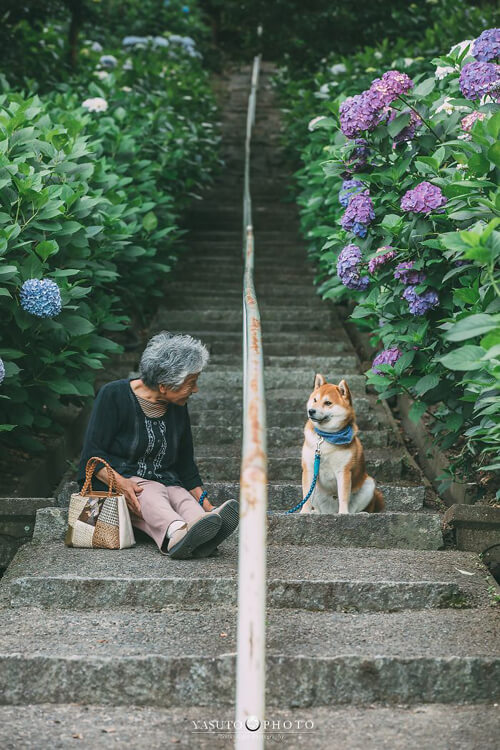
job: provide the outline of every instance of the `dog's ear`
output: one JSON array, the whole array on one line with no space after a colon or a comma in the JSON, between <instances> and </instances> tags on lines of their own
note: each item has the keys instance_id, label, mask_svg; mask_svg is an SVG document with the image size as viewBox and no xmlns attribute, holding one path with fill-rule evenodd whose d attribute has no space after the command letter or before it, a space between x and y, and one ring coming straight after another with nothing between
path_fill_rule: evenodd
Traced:
<instances>
[{"instance_id":1,"label":"dog's ear","mask_svg":"<svg viewBox=\"0 0 500 750\"><path fill-rule=\"evenodd\" d=\"M350 391L348 386L345 380L341 380L338 386L340 392L343 397L352 405L352 399Z\"/></svg>"},{"instance_id":2,"label":"dog's ear","mask_svg":"<svg viewBox=\"0 0 500 750\"><path fill-rule=\"evenodd\" d=\"M314 390L315 390L325 384L326 380L322 374L317 373L315 377L314 384Z\"/></svg>"}]
</instances>

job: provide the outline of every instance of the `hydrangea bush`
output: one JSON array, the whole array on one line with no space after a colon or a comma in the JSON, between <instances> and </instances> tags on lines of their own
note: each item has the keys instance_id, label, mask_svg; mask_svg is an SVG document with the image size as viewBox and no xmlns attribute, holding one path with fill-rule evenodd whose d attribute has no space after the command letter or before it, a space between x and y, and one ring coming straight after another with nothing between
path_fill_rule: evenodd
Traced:
<instances>
[{"instance_id":1,"label":"hydrangea bush","mask_svg":"<svg viewBox=\"0 0 500 750\"><path fill-rule=\"evenodd\" d=\"M283 74L278 84L286 95L288 144L300 152L304 165L297 174L302 226L318 269L319 292L325 299L348 300L356 323L372 335L372 343L382 350L375 358L367 378L384 399L404 392L412 398L411 416L416 422L425 416L439 446L453 453L449 478L470 477L471 459L485 474L500 470L500 195L498 187L500 144L498 29L479 29L475 36L439 57L400 58L386 45L343 60L345 69L332 74L329 59L313 81L296 83Z\"/></svg>"},{"instance_id":2,"label":"hydrangea bush","mask_svg":"<svg viewBox=\"0 0 500 750\"><path fill-rule=\"evenodd\" d=\"M61 399L81 401L93 396L95 372L110 354L121 349L110 337L127 326L130 314L142 323L162 294L162 284L180 252L181 217L218 165L216 109L201 59L177 44L175 56L170 55L168 45L124 45L110 49L90 39L81 50L82 68L72 80L58 85L55 91L42 96L19 94L5 87L0 100L0 310L2 316L0 410L0 430L9 431L9 445L35 450L41 446L34 434L58 429L55 419Z\"/></svg>"}]
</instances>

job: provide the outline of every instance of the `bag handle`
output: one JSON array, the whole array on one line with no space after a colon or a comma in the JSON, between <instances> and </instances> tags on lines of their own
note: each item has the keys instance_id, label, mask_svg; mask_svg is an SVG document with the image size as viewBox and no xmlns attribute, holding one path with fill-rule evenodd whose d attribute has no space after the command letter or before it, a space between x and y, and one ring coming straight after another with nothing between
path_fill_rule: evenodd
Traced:
<instances>
[{"instance_id":1,"label":"bag handle","mask_svg":"<svg viewBox=\"0 0 500 750\"><path fill-rule=\"evenodd\" d=\"M102 494L104 493L93 493L92 488L92 477L96 468L99 463L102 463L107 472L108 486L107 496L111 497L114 491L119 494L119 490L114 473L108 462L101 458L97 457L91 457L86 464L86 478L80 494L83 495Z\"/></svg>"}]
</instances>

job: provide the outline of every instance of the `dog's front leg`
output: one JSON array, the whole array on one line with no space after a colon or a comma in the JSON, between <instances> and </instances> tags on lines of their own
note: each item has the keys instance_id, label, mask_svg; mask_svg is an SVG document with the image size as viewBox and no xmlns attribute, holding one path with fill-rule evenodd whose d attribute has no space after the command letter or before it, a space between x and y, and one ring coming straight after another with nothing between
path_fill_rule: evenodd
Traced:
<instances>
[{"instance_id":1,"label":"dog's front leg","mask_svg":"<svg viewBox=\"0 0 500 750\"><path fill-rule=\"evenodd\" d=\"M307 461L303 459L302 462L302 498L306 497L307 493L308 493L311 486L313 474L310 470ZM311 497L303 506L300 511L300 513L311 513L312 509Z\"/></svg>"},{"instance_id":2,"label":"dog's front leg","mask_svg":"<svg viewBox=\"0 0 500 750\"><path fill-rule=\"evenodd\" d=\"M348 469L344 469L336 474L337 486L339 505L339 514L349 514L349 502L351 494L351 488L352 480L351 473Z\"/></svg>"}]
</instances>

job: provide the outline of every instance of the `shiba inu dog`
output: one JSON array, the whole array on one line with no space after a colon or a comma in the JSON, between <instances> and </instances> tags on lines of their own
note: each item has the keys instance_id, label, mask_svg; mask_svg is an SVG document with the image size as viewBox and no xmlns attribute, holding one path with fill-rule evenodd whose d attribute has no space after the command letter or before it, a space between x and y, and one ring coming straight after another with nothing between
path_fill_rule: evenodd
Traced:
<instances>
[{"instance_id":1,"label":"shiba inu dog","mask_svg":"<svg viewBox=\"0 0 500 750\"><path fill-rule=\"evenodd\" d=\"M318 480L312 496L301 509L301 513L315 512L322 514L331 513L350 514L358 512L381 512L384 508L383 494L376 488L375 480L366 473L363 449L359 439L351 395L347 384L344 379L338 385L327 383L321 374L315 374L314 388L307 403L308 420L304 429L304 442L302 450L302 480L303 498L309 492L313 478L315 451L319 439L323 437L320 447L321 456Z\"/></svg>"}]
</instances>

